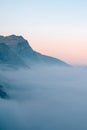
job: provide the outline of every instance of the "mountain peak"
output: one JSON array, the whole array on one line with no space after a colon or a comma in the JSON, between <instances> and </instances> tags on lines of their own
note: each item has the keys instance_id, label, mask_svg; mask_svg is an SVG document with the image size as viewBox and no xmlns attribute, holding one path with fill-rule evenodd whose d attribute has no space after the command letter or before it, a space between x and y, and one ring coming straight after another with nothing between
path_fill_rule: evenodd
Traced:
<instances>
[{"instance_id":1,"label":"mountain peak","mask_svg":"<svg viewBox=\"0 0 87 130\"><path fill-rule=\"evenodd\" d=\"M26 40L21 36L11 35L9 36L0 36L0 63L7 64L13 64L11 65L15 64L20 65L18 64L28 65L26 66L30 65L34 65L38 64L45 65L45 64L50 65L67 65L66 63L60 60L53 57L48 56L44 55L41 54L33 50L29 44L27 40Z\"/></svg>"},{"instance_id":2,"label":"mountain peak","mask_svg":"<svg viewBox=\"0 0 87 130\"><path fill-rule=\"evenodd\" d=\"M25 40L21 35L19 36L13 34L9 36L6 36L6 38L10 39L14 39Z\"/></svg>"},{"instance_id":3,"label":"mountain peak","mask_svg":"<svg viewBox=\"0 0 87 130\"><path fill-rule=\"evenodd\" d=\"M15 44L26 41L22 36L18 36L13 34L14 35L6 36L0 36L0 43L4 43L8 45L11 44Z\"/></svg>"}]
</instances>

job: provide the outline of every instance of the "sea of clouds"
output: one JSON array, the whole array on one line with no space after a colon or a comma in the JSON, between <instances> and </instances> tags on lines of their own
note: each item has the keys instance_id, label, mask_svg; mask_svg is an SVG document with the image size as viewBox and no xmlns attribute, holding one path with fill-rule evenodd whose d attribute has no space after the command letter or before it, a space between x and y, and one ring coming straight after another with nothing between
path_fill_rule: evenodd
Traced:
<instances>
[{"instance_id":1,"label":"sea of clouds","mask_svg":"<svg viewBox=\"0 0 87 130\"><path fill-rule=\"evenodd\" d=\"M6 86L6 83L8 87L6 90L10 98L11 99L0 99L0 130L87 130L87 68L85 67L57 67L53 66L55 67L43 67L27 69L9 70L8 71L4 70L0 70L1 81L2 79Z\"/></svg>"}]
</instances>

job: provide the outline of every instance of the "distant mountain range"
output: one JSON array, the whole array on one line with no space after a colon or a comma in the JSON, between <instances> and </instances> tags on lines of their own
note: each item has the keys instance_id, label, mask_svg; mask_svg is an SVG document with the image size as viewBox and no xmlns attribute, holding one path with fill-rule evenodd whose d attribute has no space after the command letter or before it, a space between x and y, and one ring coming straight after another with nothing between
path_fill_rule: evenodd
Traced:
<instances>
[{"instance_id":1,"label":"distant mountain range","mask_svg":"<svg viewBox=\"0 0 87 130\"><path fill-rule=\"evenodd\" d=\"M29 67L33 65L56 65L66 66L69 65L64 62L56 58L51 57L49 56L43 55L33 50L29 44L27 40L26 40L21 36L11 35L9 36L5 36L7 37L1 36L0 37L0 65L14 66Z\"/></svg>"}]
</instances>

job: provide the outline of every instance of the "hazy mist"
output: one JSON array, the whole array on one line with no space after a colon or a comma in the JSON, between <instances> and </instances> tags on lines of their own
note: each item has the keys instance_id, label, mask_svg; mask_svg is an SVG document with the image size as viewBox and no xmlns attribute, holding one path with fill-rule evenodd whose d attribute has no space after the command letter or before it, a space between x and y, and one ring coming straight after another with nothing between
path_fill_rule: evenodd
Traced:
<instances>
[{"instance_id":1,"label":"hazy mist","mask_svg":"<svg viewBox=\"0 0 87 130\"><path fill-rule=\"evenodd\" d=\"M8 86L7 92L10 98L9 100L4 99L0 99L0 130L87 130L87 68L67 67L40 67L40 68L12 70L7 71L1 70L0 72L1 78L1 82L6 85Z\"/></svg>"}]
</instances>

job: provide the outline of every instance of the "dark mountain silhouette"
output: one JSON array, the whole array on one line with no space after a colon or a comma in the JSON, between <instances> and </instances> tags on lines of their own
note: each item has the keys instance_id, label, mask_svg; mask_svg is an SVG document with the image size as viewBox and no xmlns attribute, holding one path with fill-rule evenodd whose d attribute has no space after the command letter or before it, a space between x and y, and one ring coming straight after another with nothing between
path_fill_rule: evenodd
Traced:
<instances>
[{"instance_id":1,"label":"dark mountain silhouette","mask_svg":"<svg viewBox=\"0 0 87 130\"><path fill-rule=\"evenodd\" d=\"M0 64L15 66L25 66L27 67L33 65L59 65L66 66L69 65L64 62L56 58L55 58L49 56L43 55L33 50L29 44L27 40L26 40L21 36L12 35L8 36L5 36L7 37L1 36L0 37Z\"/></svg>"}]
</instances>

